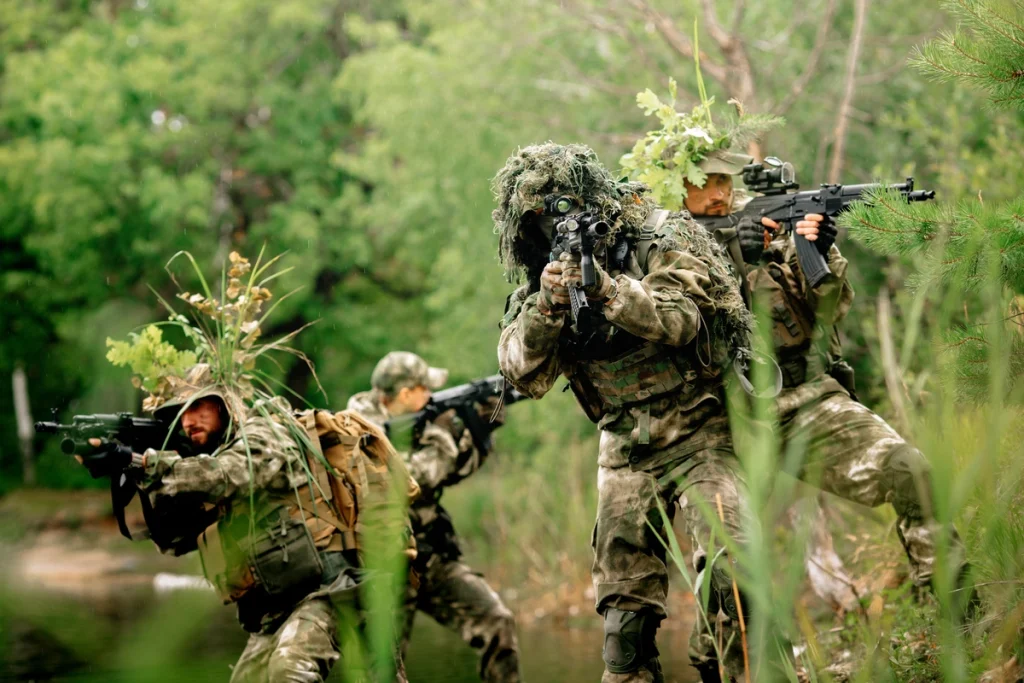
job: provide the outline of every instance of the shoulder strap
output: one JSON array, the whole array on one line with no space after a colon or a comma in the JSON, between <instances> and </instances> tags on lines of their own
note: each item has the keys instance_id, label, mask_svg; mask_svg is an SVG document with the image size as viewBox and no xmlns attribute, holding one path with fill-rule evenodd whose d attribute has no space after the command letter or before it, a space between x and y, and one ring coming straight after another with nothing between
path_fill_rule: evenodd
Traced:
<instances>
[{"instance_id":1,"label":"shoulder strap","mask_svg":"<svg viewBox=\"0 0 1024 683\"><path fill-rule=\"evenodd\" d=\"M724 247L739 277L742 296L748 309L752 311L752 296L747 276L747 270L739 243L738 230L735 226L716 229L712 235L718 243Z\"/></svg>"},{"instance_id":2,"label":"shoulder strap","mask_svg":"<svg viewBox=\"0 0 1024 683\"><path fill-rule=\"evenodd\" d=\"M641 234L636 244L636 256L637 262L643 272L646 272L647 260L657 232L664 223L670 212L664 209L656 209L650 213L641 229Z\"/></svg>"}]
</instances>

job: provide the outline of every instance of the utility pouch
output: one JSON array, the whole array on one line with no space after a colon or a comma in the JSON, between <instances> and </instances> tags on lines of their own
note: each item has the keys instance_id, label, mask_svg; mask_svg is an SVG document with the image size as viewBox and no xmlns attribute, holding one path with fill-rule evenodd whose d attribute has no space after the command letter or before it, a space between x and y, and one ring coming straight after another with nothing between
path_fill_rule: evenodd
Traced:
<instances>
[{"instance_id":1,"label":"utility pouch","mask_svg":"<svg viewBox=\"0 0 1024 683\"><path fill-rule=\"evenodd\" d=\"M311 590L318 588L324 571L321 559L303 521L293 519L282 512L279 521L270 525L267 529L257 534L249 548L250 561L258 582L270 597L275 597L297 593L304 589Z\"/></svg>"}]
</instances>

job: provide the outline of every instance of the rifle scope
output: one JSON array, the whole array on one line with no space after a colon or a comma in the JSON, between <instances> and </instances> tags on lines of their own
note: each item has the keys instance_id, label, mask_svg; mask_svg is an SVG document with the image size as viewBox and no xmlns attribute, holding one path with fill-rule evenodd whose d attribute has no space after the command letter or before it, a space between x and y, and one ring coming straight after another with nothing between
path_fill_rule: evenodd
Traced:
<instances>
[{"instance_id":1,"label":"rifle scope","mask_svg":"<svg viewBox=\"0 0 1024 683\"><path fill-rule=\"evenodd\" d=\"M744 166L742 174L743 182L750 191L766 194L780 194L792 189L798 189L799 185L796 181L794 166L789 162L783 162L777 157L771 156L765 158L762 163L755 163Z\"/></svg>"}]
</instances>

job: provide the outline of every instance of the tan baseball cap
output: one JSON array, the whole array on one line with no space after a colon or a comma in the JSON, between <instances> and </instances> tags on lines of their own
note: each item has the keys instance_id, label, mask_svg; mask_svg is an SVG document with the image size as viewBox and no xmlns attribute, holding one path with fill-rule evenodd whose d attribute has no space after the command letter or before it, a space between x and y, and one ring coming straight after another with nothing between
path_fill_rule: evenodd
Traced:
<instances>
[{"instance_id":1,"label":"tan baseball cap","mask_svg":"<svg viewBox=\"0 0 1024 683\"><path fill-rule=\"evenodd\" d=\"M698 162L698 167L707 174L718 174L737 175L742 173L744 166L754 162L754 158L751 156L722 149L711 152L704 160Z\"/></svg>"},{"instance_id":2,"label":"tan baseball cap","mask_svg":"<svg viewBox=\"0 0 1024 683\"><path fill-rule=\"evenodd\" d=\"M379 361L373 371L371 378L372 387L387 394L392 394L404 387L411 387L424 386L432 390L440 389L448 381L448 369L431 367L419 356L410 352L395 351L389 353Z\"/></svg>"}]
</instances>

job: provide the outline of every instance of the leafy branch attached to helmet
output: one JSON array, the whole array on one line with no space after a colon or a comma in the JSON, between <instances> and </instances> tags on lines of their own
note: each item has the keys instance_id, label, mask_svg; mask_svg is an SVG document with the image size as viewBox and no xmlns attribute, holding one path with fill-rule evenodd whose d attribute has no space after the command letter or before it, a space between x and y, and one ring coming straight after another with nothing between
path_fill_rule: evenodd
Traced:
<instances>
[{"instance_id":1,"label":"leafy branch attached to helmet","mask_svg":"<svg viewBox=\"0 0 1024 683\"><path fill-rule=\"evenodd\" d=\"M711 107L715 98L708 98L686 115L676 110L677 83L670 78L668 102L664 102L649 88L636 95L637 104L647 116L654 115L662 125L657 129L648 131L620 161L623 171L628 177L650 185L655 202L672 211L681 209L687 196L685 181L696 187L703 187L708 175L701 167L701 163L716 152L743 148L760 138L767 131L784 123L782 118L765 114L741 114L723 129L716 127L711 118Z\"/></svg>"}]
</instances>

